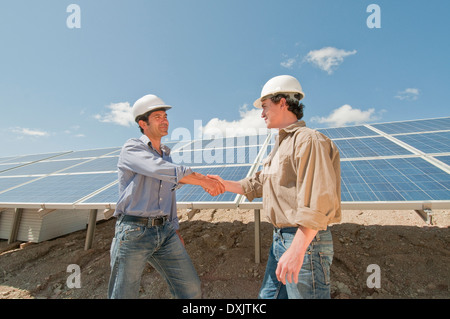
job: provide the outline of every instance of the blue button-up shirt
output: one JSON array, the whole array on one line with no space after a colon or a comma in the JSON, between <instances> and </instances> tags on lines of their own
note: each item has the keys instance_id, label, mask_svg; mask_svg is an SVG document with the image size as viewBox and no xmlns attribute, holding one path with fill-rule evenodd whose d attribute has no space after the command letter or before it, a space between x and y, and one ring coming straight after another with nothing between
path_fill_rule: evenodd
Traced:
<instances>
[{"instance_id":1,"label":"blue button-up shirt","mask_svg":"<svg viewBox=\"0 0 450 319\"><path fill-rule=\"evenodd\" d=\"M170 155L170 149L161 144L162 156L153 148L149 139L146 135L142 135L139 139L135 138L128 140L123 147L121 151L118 163L118 173L119 197L114 215L130 215L144 217L154 217L167 216L169 221L173 223L175 229L178 229L178 222L175 189L179 187L179 182L183 177L192 173L190 168L172 163Z\"/></svg>"}]
</instances>

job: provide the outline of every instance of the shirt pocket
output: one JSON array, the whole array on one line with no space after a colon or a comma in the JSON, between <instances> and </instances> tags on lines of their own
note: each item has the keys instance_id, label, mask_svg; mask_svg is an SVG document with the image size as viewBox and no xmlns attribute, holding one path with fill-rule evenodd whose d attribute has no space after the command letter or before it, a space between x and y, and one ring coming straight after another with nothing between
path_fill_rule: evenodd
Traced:
<instances>
[{"instance_id":1,"label":"shirt pocket","mask_svg":"<svg viewBox=\"0 0 450 319\"><path fill-rule=\"evenodd\" d=\"M276 176L279 176L281 167L283 166L283 161L285 160L282 158L286 156L281 155L280 157L279 152L277 152L271 156L264 161L263 164L263 173L266 177L266 178L270 177L272 178Z\"/></svg>"},{"instance_id":2,"label":"shirt pocket","mask_svg":"<svg viewBox=\"0 0 450 319\"><path fill-rule=\"evenodd\" d=\"M277 183L281 186L290 188L295 187L297 178L297 173L295 169L292 156L283 154L279 156L278 160L278 164L276 170L277 171L276 178Z\"/></svg>"}]
</instances>

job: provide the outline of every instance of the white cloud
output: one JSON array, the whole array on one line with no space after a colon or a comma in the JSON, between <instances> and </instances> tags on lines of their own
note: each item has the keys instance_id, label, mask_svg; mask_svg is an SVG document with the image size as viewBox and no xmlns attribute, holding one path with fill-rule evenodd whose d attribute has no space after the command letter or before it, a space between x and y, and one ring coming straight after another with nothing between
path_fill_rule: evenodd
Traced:
<instances>
[{"instance_id":1,"label":"white cloud","mask_svg":"<svg viewBox=\"0 0 450 319\"><path fill-rule=\"evenodd\" d=\"M13 132L17 134L31 136L37 136L39 137L44 136L48 136L49 134L49 133L44 131L38 130L32 130L32 129L16 127L16 128L13 129Z\"/></svg>"},{"instance_id":2,"label":"white cloud","mask_svg":"<svg viewBox=\"0 0 450 319\"><path fill-rule=\"evenodd\" d=\"M239 111L240 115L240 119L233 121L221 120L217 118L213 118L204 126L200 128L203 135L206 136L216 136L220 135L224 137L240 136L245 135L261 134L265 133L266 127L265 121L261 117L261 109L253 108L249 110L247 109L248 105L244 104Z\"/></svg>"},{"instance_id":3,"label":"white cloud","mask_svg":"<svg viewBox=\"0 0 450 319\"><path fill-rule=\"evenodd\" d=\"M286 68L291 69L294 64L296 63L296 59L294 58L289 58L285 60L280 63L281 66Z\"/></svg>"},{"instance_id":4,"label":"white cloud","mask_svg":"<svg viewBox=\"0 0 450 319\"><path fill-rule=\"evenodd\" d=\"M132 108L128 102L121 102L119 103L113 103L107 106L110 111L104 115L97 114L93 117L101 122L117 124L123 126L131 126L135 122L132 113Z\"/></svg>"},{"instance_id":5,"label":"white cloud","mask_svg":"<svg viewBox=\"0 0 450 319\"><path fill-rule=\"evenodd\" d=\"M332 74L337 67L342 63L345 57L356 54L358 52L355 50L351 51L347 51L339 49L332 47L324 47L324 48L317 50L310 51L305 58L306 61L311 63L317 66L321 69L325 71L329 74Z\"/></svg>"},{"instance_id":6,"label":"white cloud","mask_svg":"<svg viewBox=\"0 0 450 319\"><path fill-rule=\"evenodd\" d=\"M86 135L82 133L76 133L80 128L80 126L78 125L74 125L70 127L70 129L63 130L65 134L73 136L73 137L82 138L86 137Z\"/></svg>"},{"instance_id":7,"label":"white cloud","mask_svg":"<svg viewBox=\"0 0 450 319\"><path fill-rule=\"evenodd\" d=\"M358 109L353 109L350 105L346 104L332 111L332 113L327 117L315 117L311 118L311 121L319 123L324 123L330 126L343 126L351 124L359 124L379 119L375 114L375 109L371 108L365 111Z\"/></svg>"},{"instance_id":8,"label":"white cloud","mask_svg":"<svg viewBox=\"0 0 450 319\"><path fill-rule=\"evenodd\" d=\"M419 89L415 88L408 88L403 91L400 92L399 91L395 97L396 98L402 100L406 100L410 101L417 100L419 96Z\"/></svg>"}]
</instances>

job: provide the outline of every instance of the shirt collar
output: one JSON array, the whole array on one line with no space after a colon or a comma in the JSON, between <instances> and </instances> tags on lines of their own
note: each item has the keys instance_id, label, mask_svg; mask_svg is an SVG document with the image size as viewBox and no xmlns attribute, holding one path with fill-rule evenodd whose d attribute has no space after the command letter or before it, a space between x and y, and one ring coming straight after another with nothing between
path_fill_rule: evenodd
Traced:
<instances>
[{"instance_id":1,"label":"shirt collar","mask_svg":"<svg viewBox=\"0 0 450 319\"><path fill-rule=\"evenodd\" d=\"M299 128L306 127L306 125L304 121L302 120L300 120L286 127L279 130L279 132L280 140L284 139L284 137L290 133L292 133L299 129Z\"/></svg>"},{"instance_id":2,"label":"shirt collar","mask_svg":"<svg viewBox=\"0 0 450 319\"><path fill-rule=\"evenodd\" d=\"M140 139L143 143L147 144L151 141L150 140L144 133L140 138Z\"/></svg>"},{"instance_id":3,"label":"shirt collar","mask_svg":"<svg viewBox=\"0 0 450 319\"><path fill-rule=\"evenodd\" d=\"M143 134L140 138L141 141L146 144L154 150L156 151L152 145L152 144L149 138L144 134ZM165 155L169 155L170 153L170 148L165 145L161 143L161 150Z\"/></svg>"}]
</instances>

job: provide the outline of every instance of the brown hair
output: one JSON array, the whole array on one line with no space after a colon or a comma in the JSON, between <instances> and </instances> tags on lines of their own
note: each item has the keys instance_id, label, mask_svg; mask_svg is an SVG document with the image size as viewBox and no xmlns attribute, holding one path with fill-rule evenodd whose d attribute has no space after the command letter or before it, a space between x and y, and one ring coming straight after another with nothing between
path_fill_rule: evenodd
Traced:
<instances>
[{"instance_id":1,"label":"brown hair","mask_svg":"<svg viewBox=\"0 0 450 319\"><path fill-rule=\"evenodd\" d=\"M284 93L280 93L270 97L271 101L276 104L280 102L281 98L285 98L288 105L288 110L295 114L298 120L300 120L303 116L303 111L304 107L305 107L303 103L300 103L300 99L302 98L301 94L297 93L293 94L293 97L289 94Z\"/></svg>"}]
</instances>

